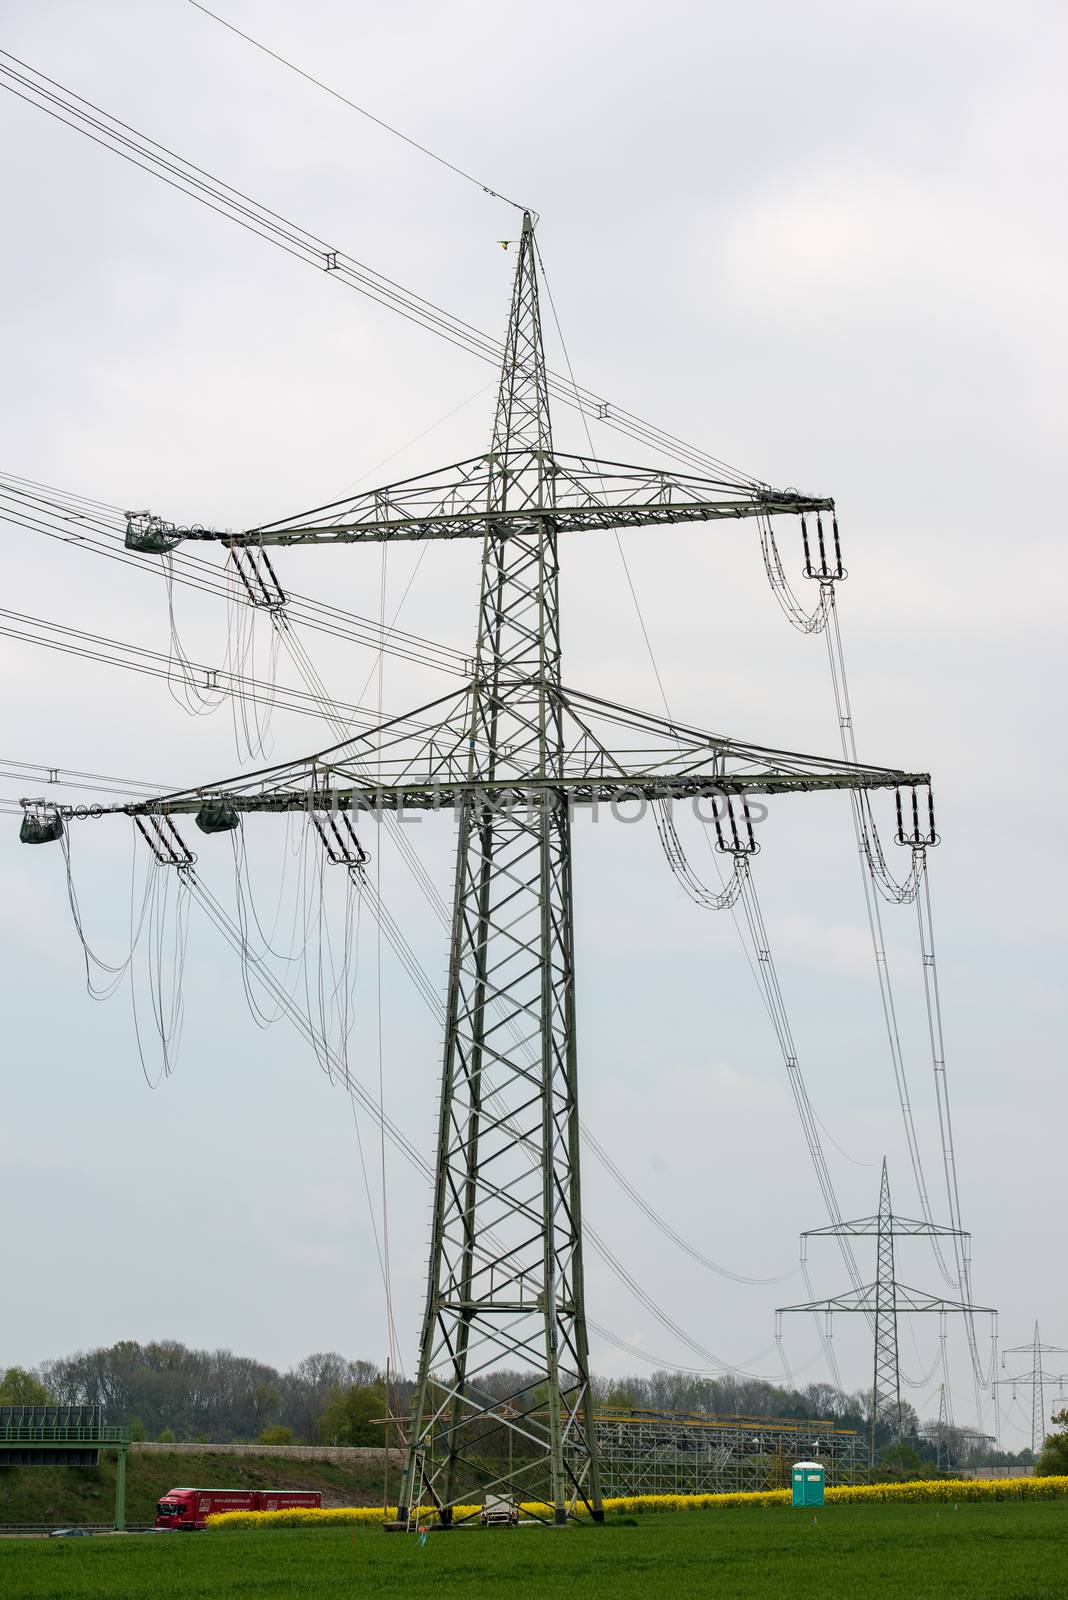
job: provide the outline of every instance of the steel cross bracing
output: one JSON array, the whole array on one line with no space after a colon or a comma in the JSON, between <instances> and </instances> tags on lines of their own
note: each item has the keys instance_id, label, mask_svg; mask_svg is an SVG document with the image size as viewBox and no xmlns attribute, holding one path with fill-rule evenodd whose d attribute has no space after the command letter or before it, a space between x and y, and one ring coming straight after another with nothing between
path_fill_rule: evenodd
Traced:
<instances>
[{"instance_id":1,"label":"steel cross bracing","mask_svg":"<svg viewBox=\"0 0 1068 1600\"><path fill-rule=\"evenodd\" d=\"M869 1422L869 1466L875 1467L880 1432L887 1429L894 1442L902 1436L902 1415L900 1372L898 1353L898 1316L912 1312L961 1313L970 1315L980 1312L994 1316L994 1309L950 1300L908 1287L897 1279L894 1242L895 1237L971 1237L961 1230L895 1215L892 1209L886 1159L882 1164L878 1212L872 1216L803 1232L802 1240L817 1237L874 1237L876 1241L876 1282L835 1296L778 1309L777 1315L802 1312L822 1313L829 1319L834 1312L863 1313L871 1320L874 1336L874 1370Z\"/></svg>"},{"instance_id":2,"label":"steel cross bracing","mask_svg":"<svg viewBox=\"0 0 1068 1600\"><path fill-rule=\"evenodd\" d=\"M540 1505L557 1522L581 1499L596 1518L601 1514L596 1433L591 1422L581 1245L571 853L571 806L708 797L742 812L742 826L725 830L744 851L747 797L816 789L865 789L926 784L928 775L799 754L713 734L569 689L562 681L558 599L558 540L564 532L713 520L833 511L833 500L560 454L552 445L531 218L524 218L492 443L487 456L244 532L178 527L146 512L129 515L126 543L138 549L164 552L188 537L233 547L475 537L484 541L474 670L465 688L306 758L111 810L162 820L207 809L215 820L244 811L342 811L453 808L459 817L430 1269L408 1459L400 1503L404 1518L431 1500L445 1523L488 1490ZM522 1374L514 1395L488 1395L483 1375L503 1368Z\"/></svg>"}]
</instances>

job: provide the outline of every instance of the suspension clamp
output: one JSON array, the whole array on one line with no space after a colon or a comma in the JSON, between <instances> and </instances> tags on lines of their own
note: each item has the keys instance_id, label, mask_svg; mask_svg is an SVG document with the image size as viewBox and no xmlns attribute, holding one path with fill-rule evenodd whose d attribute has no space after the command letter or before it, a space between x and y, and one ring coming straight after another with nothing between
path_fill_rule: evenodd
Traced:
<instances>
[{"instance_id":1,"label":"suspension clamp","mask_svg":"<svg viewBox=\"0 0 1068 1600\"><path fill-rule=\"evenodd\" d=\"M843 565L836 513L832 513L832 530L834 553L832 561L828 559L822 515L817 512L818 563L814 565L810 546L809 533L805 516L802 512L800 520L805 560L802 576L824 583L833 583L844 579L849 575Z\"/></svg>"},{"instance_id":2,"label":"suspension clamp","mask_svg":"<svg viewBox=\"0 0 1068 1600\"><path fill-rule=\"evenodd\" d=\"M727 794L725 807L722 813L718 803L714 808L714 815L718 852L731 854L737 858L755 855L760 848L754 836L752 819L746 798L743 794L741 803L742 811L741 824L735 811L733 797Z\"/></svg>"},{"instance_id":3,"label":"suspension clamp","mask_svg":"<svg viewBox=\"0 0 1068 1600\"><path fill-rule=\"evenodd\" d=\"M926 827L921 826L919 796L917 786L913 785L911 789L911 833L907 829L907 814L900 787L895 792L897 827L895 838L897 844L915 849L935 847L941 842L935 826L935 816L932 788L927 786Z\"/></svg>"},{"instance_id":4,"label":"suspension clamp","mask_svg":"<svg viewBox=\"0 0 1068 1600\"><path fill-rule=\"evenodd\" d=\"M332 864L340 864L358 871L370 861L370 855L360 842L348 813L343 811L322 813L312 811L312 820L322 842L328 858Z\"/></svg>"},{"instance_id":5,"label":"suspension clamp","mask_svg":"<svg viewBox=\"0 0 1068 1600\"><path fill-rule=\"evenodd\" d=\"M136 826L148 844L157 861L162 865L175 867L181 872L190 870L195 864L197 857L187 846L169 815L148 813L136 814L132 815Z\"/></svg>"},{"instance_id":6,"label":"suspension clamp","mask_svg":"<svg viewBox=\"0 0 1068 1600\"><path fill-rule=\"evenodd\" d=\"M231 544L229 548L230 556L246 590L250 604L254 607L276 612L284 608L287 602L287 596L280 583L266 550L261 546Z\"/></svg>"}]
</instances>

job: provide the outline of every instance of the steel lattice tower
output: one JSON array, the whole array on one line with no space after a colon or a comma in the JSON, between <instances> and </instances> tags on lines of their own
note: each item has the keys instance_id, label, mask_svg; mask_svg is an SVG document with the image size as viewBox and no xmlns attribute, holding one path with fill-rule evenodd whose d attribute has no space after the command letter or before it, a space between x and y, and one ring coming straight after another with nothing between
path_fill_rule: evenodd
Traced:
<instances>
[{"instance_id":1,"label":"steel lattice tower","mask_svg":"<svg viewBox=\"0 0 1068 1600\"><path fill-rule=\"evenodd\" d=\"M949 1471L951 1466L949 1438L949 1415L945 1382L939 1387L939 1413L937 1422L936 1465L939 1471Z\"/></svg>"},{"instance_id":2,"label":"steel lattice tower","mask_svg":"<svg viewBox=\"0 0 1068 1600\"><path fill-rule=\"evenodd\" d=\"M537 1400L511 1396L512 1429L525 1434L534 1498L546 1493L536 1482L549 1462L549 1501L559 1522L576 1487L601 1515L583 1306L575 1036L570 813L556 803L499 813L476 791L467 792L460 809L430 1276L413 1410L412 1447L401 1495L402 1518L426 1485L448 1510L464 1480L478 1493L485 1485L484 1469L467 1470L472 1448L489 1455L506 1430L487 1426L487 1400L477 1381L488 1369L520 1365ZM551 513L556 498L532 225L523 226L493 438L471 719L469 778L492 785L501 748L548 784L563 777L557 539ZM531 511L539 516L511 534L495 526L494 513Z\"/></svg>"},{"instance_id":3,"label":"steel lattice tower","mask_svg":"<svg viewBox=\"0 0 1068 1600\"><path fill-rule=\"evenodd\" d=\"M1045 1412L1044 1385L1045 1375L1042 1368L1042 1347L1038 1320L1035 1321L1032 1349L1032 1452L1037 1453L1045 1437Z\"/></svg>"},{"instance_id":4,"label":"steel lattice tower","mask_svg":"<svg viewBox=\"0 0 1068 1600\"><path fill-rule=\"evenodd\" d=\"M1066 1373L1046 1370L1043 1365L1043 1356L1055 1354L1068 1354L1068 1349L1048 1345L1041 1342L1039 1324L1036 1319L1032 1343L1028 1345L1008 1349L1002 1352L1002 1367L1007 1356L1018 1354L1031 1356L1032 1366L1030 1371L1000 1380L994 1387L1011 1385L1015 1394L1016 1384L1030 1384L1032 1392L1031 1449L1035 1455L1040 1450L1046 1435L1046 1422L1045 1385L1049 1383L1064 1384Z\"/></svg>"},{"instance_id":5,"label":"steel lattice tower","mask_svg":"<svg viewBox=\"0 0 1068 1600\"><path fill-rule=\"evenodd\" d=\"M876 1278L874 1288L874 1369L871 1420L871 1450L874 1457L876 1429L881 1425L888 1426L895 1441L901 1437L902 1426L893 1217L885 1156L882 1165L879 1204L876 1221Z\"/></svg>"},{"instance_id":6,"label":"steel lattice tower","mask_svg":"<svg viewBox=\"0 0 1068 1600\"><path fill-rule=\"evenodd\" d=\"M581 1244L570 808L634 800L663 807L712 799L719 843L743 873L756 846L746 798L822 790L872 790L929 785L929 775L782 750L680 723L569 688L561 679L557 544L561 535L751 518L768 538L772 517L816 518L821 559L807 574L828 586L845 576L833 523L835 558L828 559L821 516L834 513L834 501L739 478L710 478L565 454L553 447L539 309L533 224L526 215L520 241L490 453L244 531L175 526L147 512L128 515L125 543L135 551L165 553L185 540L216 541L226 548L254 604L281 618L287 599L268 556L269 548L478 538L483 549L474 669L461 688L327 748L253 773L104 809L130 816L161 865L176 868L231 945L242 939L198 876L174 818L193 814L206 834L238 827L243 813L306 812L330 860L361 882L367 855L356 836L355 813L453 810L458 830L428 1285L401 1505L402 1519L430 1501L444 1524L488 1491L535 1503L559 1523L580 1500L596 1518L601 1512L596 1436L591 1412ZM23 834L34 843L58 838L72 811L30 801ZM486 1376L509 1372L509 1393L489 1392Z\"/></svg>"},{"instance_id":7,"label":"steel lattice tower","mask_svg":"<svg viewBox=\"0 0 1068 1600\"><path fill-rule=\"evenodd\" d=\"M903 1312L937 1312L944 1318L950 1312L972 1315L978 1312L994 1316L994 1309L941 1298L905 1286L897 1277L894 1241L896 1237L971 1237L961 1230L901 1217L893 1212L885 1157L882 1164L878 1212L873 1216L804 1232L802 1241L814 1237L876 1237L876 1282L842 1295L778 1309L777 1313L822 1312L829 1318L836 1311L865 1314L871 1320L874 1336L874 1371L869 1427L869 1468L876 1465L879 1429L887 1426L894 1441L902 1436L902 1412L897 1320Z\"/></svg>"}]
</instances>

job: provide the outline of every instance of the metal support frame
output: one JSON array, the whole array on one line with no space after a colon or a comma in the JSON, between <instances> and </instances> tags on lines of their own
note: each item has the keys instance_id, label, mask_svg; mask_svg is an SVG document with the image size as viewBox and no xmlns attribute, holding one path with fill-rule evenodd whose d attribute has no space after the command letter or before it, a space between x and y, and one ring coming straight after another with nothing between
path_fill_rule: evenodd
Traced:
<instances>
[{"instance_id":1,"label":"metal support frame","mask_svg":"<svg viewBox=\"0 0 1068 1600\"><path fill-rule=\"evenodd\" d=\"M125 1508L126 1500L126 1486L127 1444L123 1443L116 1446L115 1531L124 1531L126 1524Z\"/></svg>"},{"instance_id":2,"label":"metal support frame","mask_svg":"<svg viewBox=\"0 0 1068 1600\"><path fill-rule=\"evenodd\" d=\"M879 1430L889 1427L893 1441L901 1438L902 1412L897 1320L905 1312L977 1314L996 1315L994 1309L949 1300L906 1287L897 1277L894 1241L896 1237L971 1237L961 1230L897 1216L892 1209L886 1159L882 1163L878 1212L873 1216L804 1232L801 1240L816 1237L850 1238L870 1236L876 1239L876 1282L841 1295L777 1309L776 1315L801 1312L822 1313L829 1319L835 1311L867 1315L874 1333L874 1369L869 1426L869 1468L876 1467Z\"/></svg>"},{"instance_id":3,"label":"metal support frame","mask_svg":"<svg viewBox=\"0 0 1068 1600\"><path fill-rule=\"evenodd\" d=\"M827 1421L733 1417L709 1418L650 1412L613 1414L598 1410L595 1419L603 1492L610 1497L645 1494L692 1494L757 1491L786 1485L783 1467L804 1456L824 1463L827 1484L853 1484L865 1474L861 1437L855 1430L842 1429Z\"/></svg>"},{"instance_id":4,"label":"metal support frame","mask_svg":"<svg viewBox=\"0 0 1068 1600\"><path fill-rule=\"evenodd\" d=\"M827 1420L710 1415L647 1409L601 1407L594 1411L594 1427L603 1495L613 1497L652 1494L696 1494L761 1490L784 1486L784 1467L803 1456L814 1457L825 1465L828 1485L862 1482L866 1474L866 1455L861 1434ZM389 1419L410 1431L411 1416Z\"/></svg>"}]
</instances>

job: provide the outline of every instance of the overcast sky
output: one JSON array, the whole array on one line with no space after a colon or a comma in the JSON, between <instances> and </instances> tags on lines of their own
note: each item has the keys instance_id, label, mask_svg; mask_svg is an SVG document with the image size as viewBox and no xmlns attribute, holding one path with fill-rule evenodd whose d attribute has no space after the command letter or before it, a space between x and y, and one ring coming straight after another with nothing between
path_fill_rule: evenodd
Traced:
<instances>
[{"instance_id":1,"label":"overcast sky","mask_svg":"<svg viewBox=\"0 0 1068 1600\"><path fill-rule=\"evenodd\" d=\"M1000 1309L1003 1344L1068 1341L1063 1265L1064 1058L1063 609L1064 135L1065 11L1054 4L619 4L218 3L228 17L490 186L532 205L568 352L583 384L765 480L836 496L849 575L839 594L861 758L934 772L943 842L931 862L963 1216L974 1237L976 1298ZM248 1015L237 962L197 911L191 916L183 1048L172 1076L141 1070L127 989L102 1006L88 998L58 850L21 850L9 817L3 859L4 1160L0 1165L0 1366L128 1337L223 1345L285 1365L320 1347L385 1358L383 1298L349 1103L285 1020L264 1031ZM7 94L0 96L5 471L174 518L243 527L487 448L495 377L489 367L295 262ZM774 1038L730 920L691 906L667 871L654 830L577 823L576 855L581 1097L588 1126L671 1224L732 1271L766 1279L795 1268L798 1231L826 1221ZM8 7L5 48L153 138L478 327L503 332L518 215L322 94L180 0L87 6L38 0ZM883 1154L900 1210L918 1213L879 1006L849 815L843 796L798 795L774 802L756 872L798 1047L845 1215L873 1211ZM628 533L622 538L672 711L702 726L762 743L836 754L837 730L822 641L792 631L769 595L752 524ZM161 682L4 640L4 758L179 785L240 770L230 713L190 718ZM585 1164L586 1215L676 1321L726 1361L744 1365L772 1343L774 1306L805 1297L802 1280L748 1287L712 1275L667 1244L595 1163ZM5 524L5 608L165 651L169 632L163 582ZM567 681L656 711L660 697L612 535L566 543L562 604ZM431 1154L441 1040L386 947L381 980L386 1110ZM913 1104L937 1212L945 1211L914 913L887 907L887 929ZM87 930L114 960L128 940L130 837L118 819L75 828L74 864ZM404 627L468 650L474 637L478 552L450 544L427 551L401 613ZM430 1194L395 1158L386 1160L396 1319L410 1369L421 1314ZM279 556L283 581L367 617L379 614L380 553L344 548ZM594 1259L587 1265L590 1315L658 1362L700 1365ZM382 845L383 892L430 973L444 978L445 937L394 854ZM377 698L371 652L311 635L308 648L338 699ZM370 923L363 933L352 1063L369 1083L378 1072L376 946ZM228 617L220 601L178 590L178 621L191 656L222 662ZM248 825L256 890L273 906L286 845L277 822ZM444 692L435 673L388 658L380 694L395 712ZM278 712L270 729L275 760L331 742L316 720ZM847 1384L871 1382L867 1338L840 1318L834 1334ZM451 834L444 818L411 832L448 898ZM908 1376L923 1379L937 1353L937 1324L917 1321L900 1346ZM787 1329L789 1361L808 1378L827 1377L810 1323ZM233 906L232 860L227 841L200 841L205 878ZM388 613L401 601L419 553L391 550L384 569ZM914 1245L899 1264L907 1284L944 1291L930 1251ZM966 1350L954 1332L957 1420L975 1418ZM831 1245L811 1260L817 1294L847 1287ZM642 1364L594 1337L593 1366L614 1374ZM362 1122L375 1220L382 1221L375 1128ZM1005 1443L1018 1447L1030 1422L1005 1391ZM640 448L600 429L601 456L645 460ZM560 448L586 448L576 416L556 416ZM934 1378L907 1396L937 1414Z\"/></svg>"}]
</instances>

